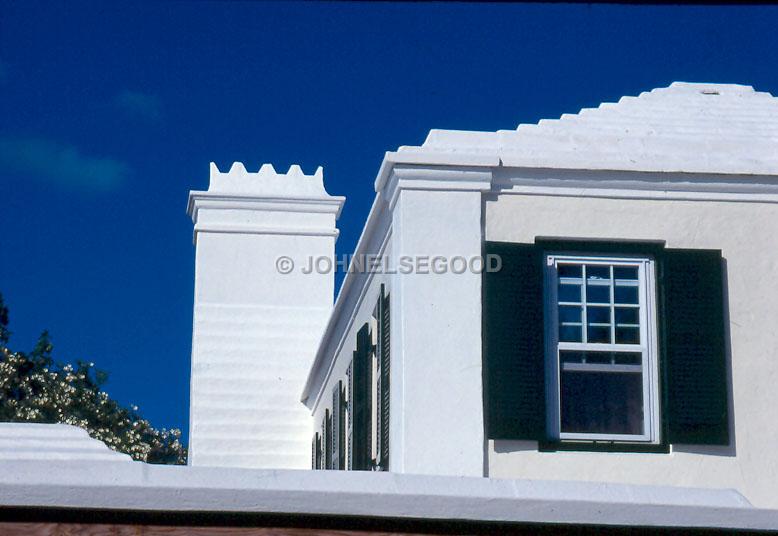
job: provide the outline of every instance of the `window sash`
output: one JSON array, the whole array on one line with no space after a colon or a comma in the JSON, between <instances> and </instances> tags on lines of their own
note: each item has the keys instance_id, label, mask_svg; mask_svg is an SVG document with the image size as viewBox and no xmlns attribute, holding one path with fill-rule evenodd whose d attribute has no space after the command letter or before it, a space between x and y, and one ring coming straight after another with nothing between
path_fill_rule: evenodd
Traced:
<instances>
[{"instance_id":1,"label":"window sash","mask_svg":"<svg viewBox=\"0 0 778 536\"><path fill-rule=\"evenodd\" d=\"M551 437L558 440L640 442L659 443L659 416L658 367L656 355L656 304L654 261L648 257L626 256L605 256L546 253L545 301L547 401L547 428ZM561 432L561 371L603 373L642 373L643 434L613 434L568 432ZM557 270L560 264L583 266L625 266L638 268L638 278L636 283L617 282L613 268L609 269L610 278L606 280L587 280L584 268L581 269L581 277L560 277ZM641 365L633 365L598 363L560 363L561 351L640 353ZM639 334L640 340L637 344L615 343L617 325L615 311L617 307L638 309ZM592 307L610 307L610 342L587 343L588 309ZM565 305L582 307L580 322L574 323L580 325L582 342L565 342L559 340L559 307ZM558 301L559 281L579 284L581 289L580 301ZM618 304L615 299L616 285L638 287L638 304ZM587 303L587 286L609 286L609 303ZM628 327L623 323L619 323L619 327Z\"/></svg>"}]
</instances>

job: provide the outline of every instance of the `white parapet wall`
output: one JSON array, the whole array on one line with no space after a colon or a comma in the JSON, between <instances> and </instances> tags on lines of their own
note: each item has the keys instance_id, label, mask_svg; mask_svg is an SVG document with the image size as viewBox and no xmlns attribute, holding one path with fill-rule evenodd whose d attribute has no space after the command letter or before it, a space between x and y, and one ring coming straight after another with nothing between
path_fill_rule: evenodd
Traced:
<instances>
[{"instance_id":1,"label":"white parapet wall","mask_svg":"<svg viewBox=\"0 0 778 536\"><path fill-rule=\"evenodd\" d=\"M190 191L188 211L193 220L196 249L190 419L189 465L264 468L310 468L311 414L298 399L333 304L334 273L302 273L310 257L333 256L338 231L335 224L345 198L327 195L321 167L312 175L305 175L298 165L292 166L287 173L277 173L270 164L263 165L257 173L247 172L243 164L237 162L224 174L212 163L209 191Z\"/></svg>"},{"instance_id":2,"label":"white parapet wall","mask_svg":"<svg viewBox=\"0 0 778 536\"><path fill-rule=\"evenodd\" d=\"M305 471L169 466L104 461L74 460L64 464L61 460L41 459L0 461L0 509L22 507L44 515L48 511L66 512L72 516L84 509L83 517L94 516L95 509L108 511L113 515L150 513L208 515L211 522L236 514L285 514L297 518L308 515L364 519L432 520L559 524L562 532L571 532L570 525L594 525L588 531L596 531L596 525L638 528L665 527L729 529L774 530L778 527L778 511L754 508L737 491L729 490L532 480L513 480L353 471Z\"/></svg>"}]
</instances>

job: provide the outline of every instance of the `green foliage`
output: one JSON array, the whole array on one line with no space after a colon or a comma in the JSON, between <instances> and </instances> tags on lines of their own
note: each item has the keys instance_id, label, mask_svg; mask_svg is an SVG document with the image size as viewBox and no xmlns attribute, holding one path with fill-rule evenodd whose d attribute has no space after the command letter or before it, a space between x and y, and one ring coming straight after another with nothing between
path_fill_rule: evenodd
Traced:
<instances>
[{"instance_id":1,"label":"green foliage","mask_svg":"<svg viewBox=\"0 0 778 536\"><path fill-rule=\"evenodd\" d=\"M52 357L53 348L47 331L43 332L33 350L28 354L9 350L8 311L0 294L0 422L20 422L63 423L78 426L88 431L89 435L104 442L112 449L129 454L134 459L153 463L186 464L187 449L180 443L180 429L154 429L149 422L141 417L136 406L123 407L113 400L101 388L107 379L107 373L96 369L91 362L77 361L76 365L55 363Z\"/></svg>"}]
</instances>

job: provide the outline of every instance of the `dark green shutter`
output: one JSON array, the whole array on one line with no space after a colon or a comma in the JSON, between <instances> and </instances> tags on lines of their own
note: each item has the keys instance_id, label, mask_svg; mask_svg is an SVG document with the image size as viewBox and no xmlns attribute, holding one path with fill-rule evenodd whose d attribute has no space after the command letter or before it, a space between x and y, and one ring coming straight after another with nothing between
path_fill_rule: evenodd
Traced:
<instances>
[{"instance_id":1,"label":"dark green shutter","mask_svg":"<svg viewBox=\"0 0 778 536\"><path fill-rule=\"evenodd\" d=\"M664 302L662 323L665 349L666 385L665 402L669 443L729 445L727 375L725 351L723 276L721 252L717 250L665 250L661 275Z\"/></svg>"},{"instance_id":2,"label":"dark green shutter","mask_svg":"<svg viewBox=\"0 0 778 536\"><path fill-rule=\"evenodd\" d=\"M339 381L334 387L332 393L332 431L332 469L341 469L340 465L341 461L340 454L342 442L341 439L342 428L340 418L341 413L340 398L340 392L341 386Z\"/></svg>"},{"instance_id":3,"label":"dark green shutter","mask_svg":"<svg viewBox=\"0 0 778 536\"><path fill-rule=\"evenodd\" d=\"M379 465L382 470L389 470L389 435L390 391L390 316L389 295L385 293L384 285L381 285L381 295L379 299L379 316L378 320L379 326L380 385L380 413L379 448L380 456Z\"/></svg>"},{"instance_id":4,"label":"dark green shutter","mask_svg":"<svg viewBox=\"0 0 778 536\"><path fill-rule=\"evenodd\" d=\"M316 462L315 460L316 465L315 468L319 470L323 468L322 465L322 437L317 431L315 440L316 442Z\"/></svg>"},{"instance_id":5,"label":"dark green shutter","mask_svg":"<svg viewBox=\"0 0 778 536\"><path fill-rule=\"evenodd\" d=\"M353 458L353 454L354 410L354 389L353 366L353 361L349 365L347 371L347 420L348 424L347 437L347 457L346 468L350 470L354 469Z\"/></svg>"},{"instance_id":6,"label":"dark green shutter","mask_svg":"<svg viewBox=\"0 0 778 536\"><path fill-rule=\"evenodd\" d=\"M370 470L371 434L371 377L372 373L371 358L371 337L369 326L366 322L357 334L357 348L354 354L352 375L354 384L354 407L353 452L352 457L354 470Z\"/></svg>"},{"instance_id":7,"label":"dark green shutter","mask_svg":"<svg viewBox=\"0 0 778 536\"><path fill-rule=\"evenodd\" d=\"M483 274L483 345L485 392L485 407L488 439L546 440L544 328L542 251L536 245L486 242L485 253L500 256L502 263L501 271Z\"/></svg>"},{"instance_id":8,"label":"dark green shutter","mask_svg":"<svg viewBox=\"0 0 778 536\"><path fill-rule=\"evenodd\" d=\"M312 440L311 464L311 468L313 469L317 469L316 465L317 443L317 439L318 433L314 433Z\"/></svg>"},{"instance_id":9,"label":"dark green shutter","mask_svg":"<svg viewBox=\"0 0 778 536\"><path fill-rule=\"evenodd\" d=\"M326 462L326 455L327 433L327 413L325 409L325 415L322 421L321 427L320 442L320 469L327 469Z\"/></svg>"},{"instance_id":10,"label":"dark green shutter","mask_svg":"<svg viewBox=\"0 0 778 536\"><path fill-rule=\"evenodd\" d=\"M332 417L329 408L325 412L325 427L326 431L325 438L325 469L332 469L333 451L332 447L333 445Z\"/></svg>"},{"instance_id":11,"label":"dark green shutter","mask_svg":"<svg viewBox=\"0 0 778 536\"><path fill-rule=\"evenodd\" d=\"M333 451L333 469L337 469L341 470L345 469L345 405L343 393L343 381L338 381L333 390L333 434L334 438Z\"/></svg>"}]
</instances>

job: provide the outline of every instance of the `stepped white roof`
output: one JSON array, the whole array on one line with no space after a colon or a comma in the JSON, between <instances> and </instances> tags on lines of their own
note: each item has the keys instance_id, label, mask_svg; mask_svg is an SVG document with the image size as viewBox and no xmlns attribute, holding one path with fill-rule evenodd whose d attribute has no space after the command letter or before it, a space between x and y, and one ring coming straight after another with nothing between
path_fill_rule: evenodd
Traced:
<instances>
[{"instance_id":1,"label":"stepped white roof","mask_svg":"<svg viewBox=\"0 0 778 536\"><path fill-rule=\"evenodd\" d=\"M645 92L636 97L623 97L616 103L603 103L598 108L584 109L577 114L563 114L560 119L542 120L536 124L521 124L517 129L486 132L431 130L423 145L400 147L396 153L387 153L390 163L417 163L447 165L498 165L514 167L723 174L778 175L778 99L768 93L755 91L751 86L676 82L668 87Z\"/></svg>"},{"instance_id":2,"label":"stepped white roof","mask_svg":"<svg viewBox=\"0 0 778 536\"><path fill-rule=\"evenodd\" d=\"M27 460L57 460L97 462L101 461L118 462L133 462L129 455L114 451L101 441L90 437L86 431L78 427L65 424L23 423L0 423L0 463Z\"/></svg>"}]
</instances>

